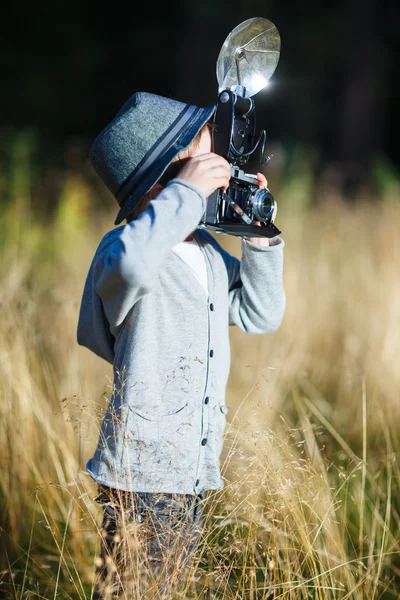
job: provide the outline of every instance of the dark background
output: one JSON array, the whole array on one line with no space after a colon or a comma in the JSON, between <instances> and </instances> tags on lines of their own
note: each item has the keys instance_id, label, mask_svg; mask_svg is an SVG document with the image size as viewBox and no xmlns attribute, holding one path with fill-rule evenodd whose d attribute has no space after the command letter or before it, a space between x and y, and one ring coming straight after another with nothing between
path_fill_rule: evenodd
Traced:
<instances>
[{"instance_id":1,"label":"dark background","mask_svg":"<svg viewBox=\"0 0 400 600\"><path fill-rule=\"evenodd\" d=\"M154 4L133 2L126 4L71 0L67 3L55 2L45 5L24 0L8 4L1 21L0 52L1 78L0 115L1 151L0 162L6 170L9 146L20 132L29 131L36 168L60 168L71 159L71 147L79 146L82 157L86 157L90 142L113 117L130 94L136 91L147 91L203 106L215 103L217 95L216 62L221 47L229 32L244 20L256 16L268 17L277 27L281 36L281 57L269 87L255 96L258 125L267 130L268 140L277 141L289 149L298 144L317 149L316 176L329 164L337 164L342 174L342 192L350 197L361 182L367 180L376 156L384 156L397 170L400 163L399 140L399 101L398 34L399 12L396 4L372 0L285 2L251 0L247 2L209 0Z\"/></svg>"}]
</instances>

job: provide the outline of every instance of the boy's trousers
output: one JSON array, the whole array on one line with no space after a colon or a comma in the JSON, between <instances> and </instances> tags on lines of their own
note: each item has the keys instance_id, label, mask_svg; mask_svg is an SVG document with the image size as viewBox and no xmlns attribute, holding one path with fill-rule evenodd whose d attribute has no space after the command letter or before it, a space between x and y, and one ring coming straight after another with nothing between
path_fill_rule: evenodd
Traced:
<instances>
[{"instance_id":1,"label":"boy's trousers","mask_svg":"<svg viewBox=\"0 0 400 600\"><path fill-rule=\"evenodd\" d=\"M170 599L183 579L192 555L200 540L202 528L202 503L204 495L134 492L127 492L99 485L99 494L94 500L102 505L104 512L101 531L101 545L100 554L96 559L95 585L92 600L113 600L113 598L155 600L163 600Z\"/></svg>"}]
</instances>

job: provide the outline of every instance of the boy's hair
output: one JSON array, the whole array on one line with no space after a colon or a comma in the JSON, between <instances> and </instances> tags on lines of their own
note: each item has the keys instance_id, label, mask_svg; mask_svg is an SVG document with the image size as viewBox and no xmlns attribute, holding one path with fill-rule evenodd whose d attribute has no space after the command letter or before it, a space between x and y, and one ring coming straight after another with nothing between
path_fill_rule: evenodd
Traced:
<instances>
[{"instance_id":1,"label":"boy's hair","mask_svg":"<svg viewBox=\"0 0 400 600\"><path fill-rule=\"evenodd\" d=\"M177 155L171 162L167 169L159 179L158 182L164 186L171 180L175 178L183 166L183 162L188 156L189 149L198 146L202 134L204 130L208 129L211 135L214 128L214 122L208 121L203 126L191 143L190 146ZM126 218L126 222L128 223L136 219L145 209L149 200L151 199L151 190L141 199L130 214Z\"/></svg>"}]
</instances>

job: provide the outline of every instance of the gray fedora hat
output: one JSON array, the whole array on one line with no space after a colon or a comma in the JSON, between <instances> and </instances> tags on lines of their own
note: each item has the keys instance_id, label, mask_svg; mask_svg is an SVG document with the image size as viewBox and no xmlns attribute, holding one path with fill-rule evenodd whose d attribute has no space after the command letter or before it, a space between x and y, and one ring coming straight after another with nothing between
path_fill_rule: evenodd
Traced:
<instances>
[{"instance_id":1,"label":"gray fedora hat","mask_svg":"<svg viewBox=\"0 0 400 600\"><path fill-rule=\"evenodd\" d=\"M114 224L117 225L130 214L141 199L159 179L177 154L188 147L202 127L213 115L216 105L202 108L150 93L144 92L136 92L127 100L111 122L105 127L95 139L90 149L89 158L92 165L104 183L116 198L120 208Z\"/></svg>"}]
</instances>

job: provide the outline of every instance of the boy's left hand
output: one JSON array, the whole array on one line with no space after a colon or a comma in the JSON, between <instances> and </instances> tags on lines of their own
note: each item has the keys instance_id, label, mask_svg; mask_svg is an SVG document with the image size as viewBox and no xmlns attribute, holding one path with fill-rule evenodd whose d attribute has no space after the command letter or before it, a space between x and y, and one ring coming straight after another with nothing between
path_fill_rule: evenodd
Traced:
<instances>
[{"instance_id":1,"label":"boy's left hand","mask_svg":"<svg viewBox=\"0 0 400 600\"><path fill-rule=\"evenodd\" d=\"M263 237L251 237L247 239L253 243L263 246L270 246L269 238ZM262 173L256 173L258 181L260 187L265 187L267 189L268 183L265 177ZM273 223L277 213L277 204L274 199L274 206L275 206L271 220ZM261 226L261 223L259 221L255 221L256 226Z\"/></svg>"}]
</instances>

